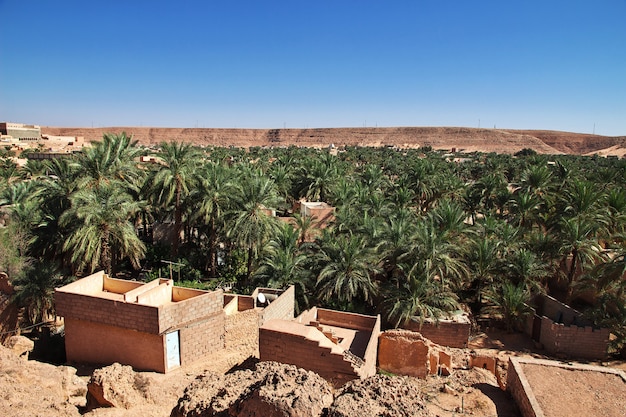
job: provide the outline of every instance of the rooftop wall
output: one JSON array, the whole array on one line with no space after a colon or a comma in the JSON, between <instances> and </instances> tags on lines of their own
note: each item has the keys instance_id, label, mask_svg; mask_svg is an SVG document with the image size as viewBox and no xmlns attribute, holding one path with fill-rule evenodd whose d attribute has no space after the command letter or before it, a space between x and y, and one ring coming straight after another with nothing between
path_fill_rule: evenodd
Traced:
<instances>
[{"instance_id":1,"label":"rooftop wall","mask_svg":"<svg viewBox=\"0 0 626 417\"><path fill-rule=\"evenodd\" d=\"M353 313L318 308L316 311L317 313L317 320L322 324L346 328L360 330L371 331L376 328L377 323L380 324L378 317L369 316Z\"/></svg>"},{"instance_id":2,"label":"rooftop wall","mask_svg":"<svg viewBox=\"0 0 626 417\"><path fill-rule=\"evenodd\" d=\"M257 288L253 294L255 300L258 293L260 292L264 294L274 294L278 296L275 300L266 305L260 313L259 322L259 326L263 325L266 321L274 319L292 320L294 318L295 300L295 288L293 285L284 290L280 290L264 288Z\"/></svg>"},{"instance_id":3,"label":"rooftop wall","mask_svg":"<svg viewBox=\"0 0 626 417\"><path fill-rule=\"evenodd\" d=\"M218 315L223 315L223 291L219 290L211 292L174 287L172 281L164 280L148 283L112 279L100 272L55 290L55 299L57 315L64 317L110 325L152 334L158 334L179 328L189 323Z\"/></svg>"}]
</instances>

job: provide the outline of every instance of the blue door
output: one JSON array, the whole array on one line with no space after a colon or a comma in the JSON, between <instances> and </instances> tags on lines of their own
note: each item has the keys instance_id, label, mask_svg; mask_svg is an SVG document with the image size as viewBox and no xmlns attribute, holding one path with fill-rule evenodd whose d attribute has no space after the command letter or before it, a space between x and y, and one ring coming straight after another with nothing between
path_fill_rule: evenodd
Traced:
<instances>
[{"instance_id":1,"label":"blue door","mask_svg":"<svg viewBox=\"0 0 626 417\"><path fill-rule=\"evenodd\" d=\"M178 330L167 334L166 335L166 369L169 370L176 367L180 367L180 357L179 334Z\"/></svg>"}]
</instances>

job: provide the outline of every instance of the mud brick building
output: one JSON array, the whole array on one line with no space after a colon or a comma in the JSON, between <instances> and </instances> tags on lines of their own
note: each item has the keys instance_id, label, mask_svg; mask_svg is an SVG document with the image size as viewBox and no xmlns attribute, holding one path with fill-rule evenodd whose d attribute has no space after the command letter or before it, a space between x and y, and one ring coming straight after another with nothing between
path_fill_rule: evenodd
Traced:
<instances>
[{"instance_id":1,"label":"mud brick building","mask_svg":"<svg viewBox=\"0 0 626 417\"><path fill-rule=\"evenodd\" d=\"M356 314L318 308L314 308L304 312L294 320L286 320L274 319L266 321L259 329L259 352L261 361L274 361L294 365L317 373L337 387L352 379L364 378L375 375L378 344L378 337L380 333L380 317Z\"/></svg>"},{"instance_id":2,"label":"mud brick building","mask_svg":"<svg viewBox=\"0 0 626 417\"><path fill-rule=\"evenodd\" d=\"M221 290L211 292L184 288L174 286L172 280L160 279L147 283L110 278L102 271L55 290L56 314L64 318L67 362L102 364L117 362L131 365L136 369L166 372L192 362L210 352L224 347L224 323L223 294Z\"/></svg>"}]
</instances>

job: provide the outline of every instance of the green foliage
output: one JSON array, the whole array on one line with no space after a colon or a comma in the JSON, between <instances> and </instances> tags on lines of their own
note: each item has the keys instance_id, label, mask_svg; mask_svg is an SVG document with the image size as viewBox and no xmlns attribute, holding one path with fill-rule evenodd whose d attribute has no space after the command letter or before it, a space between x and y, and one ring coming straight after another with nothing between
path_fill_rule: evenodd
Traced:
<instances>
[{"instance_id":1,"label":"green foliage","mask_svg":"<svg viewBox=\"0 0 626 417\"><path fill-rule=\"evenodd\" d=\"M268 149L210 148L205 150L174 142L160 144L155 164L140 163L138 157L149 153L126 134L106 135L81 155L18 167L13 161L0 157L0 226L0 257L0 267L17 277L32 265L45 263L62 271L64 276L100 268L137 277L140 267L149 278L170 274L166 259L183 265L173 267L173 277L189 286L207 288L219 283L232 285L242 293L258 285L280 287L295 285L299 309L316 304L373 314L380 312L389 324L400 325L408 319L434 317L458 308L458 302L470 303L476 313L483 307L513 327L523 313L523 302L532 293L543 291L572 295L580 285L606 278L608 283L590 287L596 302L587 309L595 314L620 335L619 311L602 305L605 293L615 298L618 279L608 272L594 272L597 265L608 263L609 255L623 254L626 237L626 160L561 155L547 156L523 149L518 155L464 154L465 163L454 163L444 153L427 148L409 149L346 147L334 155L327 151L296 147ZM324 201L336 207L333 221L321 223L298 215L295 204L301 198ZM288 226L269 214L273 212L296 219ZM47 311L48 305L27 297L37 310ZM172 233L158 236L158 227L170 224ZM41 280L40 293L55 284Z\"/></svg>"}]
</instances>

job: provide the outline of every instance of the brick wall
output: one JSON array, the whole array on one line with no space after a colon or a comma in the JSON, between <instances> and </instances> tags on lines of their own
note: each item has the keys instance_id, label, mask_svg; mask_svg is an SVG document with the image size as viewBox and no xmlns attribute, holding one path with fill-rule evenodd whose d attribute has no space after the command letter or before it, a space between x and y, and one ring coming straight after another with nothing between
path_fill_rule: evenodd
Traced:
<instances>
[{"instance_id":1,"label":"brick wall","mask_svg":"<svg viewBox=\"0 0 626 417\"><path fill-rule=\"evenodd\" d=\"M360 378L359 373L355 370L350 362L344 359L343 352L337 347L333 348L325 346L320 346L319 342L303 336L260 328L259 333L259 352L261 361L274 361L287 364L291 364L317 373L336 387L340 387L348 381Z\"/></svg>"},{"instance_id":2,"label":"brick wall","mask_svg":"<svg viewBox=\"0 0 626 417\"><path fill-rule=\"evenodd\" d=\"M70 363L87 363L109 365L115 362L132 365L136 370L147 370L159 372L165 372L165 359L164 336L155 334L147 333L105 324L73 319L68 317L65 321L65 344L67 360Z\"/></svg>"},{"instance_id":3,"label":"brick wall","mask_svg":"<svg viewBox=\"0 0 626 417\"><path fill-rule=\"evenodd\" d=\"M200 321L193 322L179 328L181 364L183 366L190 364L212 352L224 349L225 317L223 313L218 313Z\"/></svg>"},{"instance_id":4,"label":"brick wall","mask_svg":"<svg viewBox=\"0 0 626 417\"><path fill-rule=\"evenodd\" d=\"M94 322L134 330L141 332L156 334L160 334L159 321L159 310L157 307L128 303L121 301L112 300L86 295L57 291L55 293L56 314L62 317Z\"/></svg>"},{"instance_id":5,"label":"brick wall","mask_svg":"<svg viewBox=\"0 0 626 417\"><path fill-rule=\"evenodd\" d=\"M273 319L277 319L290 320L294 318L295 300L295 287L292 285L282 292L277 299L268 304L263 310L260 315L260 320L259 324L260 326L267 321ZM267 289L258 289L262 292Z\"/></svg>"},{"instance_id":6,"label":"brick wall","mask_svg":"<svg viewBox=\"0 0 626 417\"><path fill-rule=\"evenodd\" d=\"M583 319L579 312L551 297L544 295L540 295L534 299L535 308L530 309L536 314L531 315L524 323L524 332L532 337L535 329L539 335L539 341L547 352L556 355L563 355L576 358L593 359L606 359L610 330L593 328L588 320ZM540 325L540 332L536 327ZM559 319L559 323L554 322Z\"/></svg>"},{"instance_id":7,"label":"brick wall","mask_svg":"<svg viewBox=\"0 0 626 417\"><path fill-rule=\"evenodd\" d=\"M507 372L507 380L506 389L511 395L515 401L523 417L544 417L534 397L529 398L532 392L519 363L511 358L509 358L509 364ZM536 410L539 410L539 416Z\"/></svg>"},{"instance_id":8,"label":"brick wall","mask_svg":"<svg viewBox=\"0 0 626 417\"><path fill-rule=\"evenodd\" d=\"M223 315L223 290L211 291L198 296L174 303L166 304L159 307L158 324L159 333L168 332L182 327L192 322L200 320L220 314Z\"/></svg>"},{"instance_id":9,"label":"brick wall","mask_svg":"<svg viewBox=\"0 0 626 417\"><path fill-rule=\"evenodd\" d=\"M563 324L555 323L547 317L541 317L541 329L540 342L547 351L553 354L559 354L566 355L571 357L589 359L605 359L607 356L607 350L609 339L609 329L595 329L590 326L585 327L571 326L567 326Z\"/></svg>"},{"instance_id":10,"label":"brick wall","mask_svg":"<svg viewBox=\"0 0 626 417\"><path fill-rule=\"evenodd\" d=\"M442 320L437 323L425 322L420 326L419 321L411 320L402 328L409 330L418 332L431 341L442 346L458 348L463 348L467 347L469 338L471 325L470 323Z\"/></svg>"}]
</instances>

